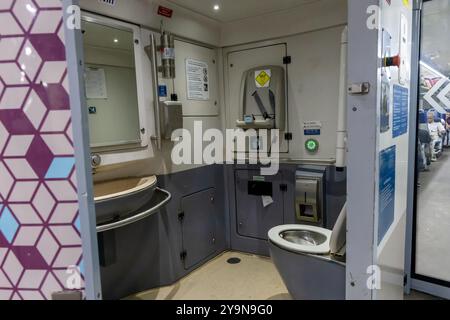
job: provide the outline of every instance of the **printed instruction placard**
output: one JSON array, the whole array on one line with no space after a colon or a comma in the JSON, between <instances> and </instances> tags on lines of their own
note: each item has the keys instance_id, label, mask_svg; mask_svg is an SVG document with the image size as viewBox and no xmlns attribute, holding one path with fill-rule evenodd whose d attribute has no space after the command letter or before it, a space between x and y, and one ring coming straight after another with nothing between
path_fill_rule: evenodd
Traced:
<instances>
[{"instance_id":1,"label":"printed instruction placard","mask_svg":"<svg viewBox=\"0 0 450 320\"><path fill-rule=\"evenodd\" d=\"M394 85L393 94L393 138L396 138L405 134L408 132L409 118L409 89L398 85Z\"/></svg>"},{"instance_id":2,"label":"printed instruction placard","mask_svg":"<svg viewBox=\"0 0 450 320\"><path fill-rule=\"evenodd\" d=\"M396 182L396 154L397 150L395 145L381 152L379 158L380 163L379 180L379 207L378 230L378 244L380 244L390 228L394 221L395 210Z\"/></svg>"},{"instance_id":3,"label":"printed instruction placard","mask_svg":"<svg viewBox=\"0 0 450 320\"><path fill-rule=\"evenodd\" d=\"M101 68L86 67L85 72L85 79L86 99L108 99L107 91L106 80L105 70Z\"/></svg>"},{"instance_id":4,"label":"printed instruction placard","mask_svg":"<svg viewBox=\"0 0 450 320\"><path fill-rule=\"evenodd\" d=\"M193 59L186 59L186 66L187 88L187 100L193 100L206 101L210 99L209 73L208 63Z\"/></svg>"}]
</instances>

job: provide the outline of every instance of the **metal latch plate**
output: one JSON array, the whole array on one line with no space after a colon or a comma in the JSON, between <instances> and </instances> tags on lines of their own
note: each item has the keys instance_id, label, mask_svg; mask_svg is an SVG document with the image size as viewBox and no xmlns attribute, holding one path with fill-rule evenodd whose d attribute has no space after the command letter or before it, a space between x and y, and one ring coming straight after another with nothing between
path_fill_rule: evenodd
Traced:
<instances>
[{"instance_id":1,"label":"metal latch plate","mask_svg":"<svg viewBox=\"0 0 450 320\"><path fill-rule=\"evenodd\" d=\"M357 83L351 84L348 88L348 93L352 95L365 95L369 93L370 91L370 84L369 82L365 82L363 83Z\"/></svg>"}]
</instances>

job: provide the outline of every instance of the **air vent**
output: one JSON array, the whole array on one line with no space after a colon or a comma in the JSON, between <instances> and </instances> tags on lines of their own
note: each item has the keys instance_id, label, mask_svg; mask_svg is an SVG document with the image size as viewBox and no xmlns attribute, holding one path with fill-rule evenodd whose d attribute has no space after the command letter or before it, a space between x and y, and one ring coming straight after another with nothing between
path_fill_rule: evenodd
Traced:
<instances>
[{"instance_id":1,"label":"air vent","mask_svg":"<svg viewBox=\"0 0 450 320\"><path fill-rule=\"evenodd\" d=\"M98 0L100 3L112 6L115 6L117 1L115 0Z\"/></svg>"}]
</instances>

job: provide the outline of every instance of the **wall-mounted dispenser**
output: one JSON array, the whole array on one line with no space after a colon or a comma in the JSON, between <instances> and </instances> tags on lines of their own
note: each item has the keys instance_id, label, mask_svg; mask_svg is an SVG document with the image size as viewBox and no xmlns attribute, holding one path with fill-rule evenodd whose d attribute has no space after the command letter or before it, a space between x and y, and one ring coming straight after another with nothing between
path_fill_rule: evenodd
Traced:
<instances>
[{"instance_id":1,"label":"wall-mounted dispenser","mask_svg":"<svg viewBox=\"0 0 450 320\"><path fill-rule=\"evenodd\" d=\"M150 41L151 44L144 48L151 62L152 68L152 75L153 89L155 97L154 102L155 118L156 136L154 137L157 143L158 150L162 150L162 139L170 140L173 131L183 128L183 111L182 104L175 93L172 92L170 101L165 101L165 99L160 99L162 95L161 92L164 91L164 98L168 95L167 90L167 86L163 85L160 86L159 75L160 71L164 79L173 79L176 77L175 58L175 39L173 35L163 30L161 25L161 45L157 46L155 37L152 33ZM157 53L159 49L161 56L162 65L158 67L158 60Z\"/></svg>"},{"instance_id":2,"label":"wall-mounted dispenser","mask_svg":"<svg viewBox=\"0 0 450 320\"><path fill-rule=\"evenodd\" d=\"M296 218L299 223L310 223L319 225L323 220L323 194L324 190L323 183L323 174L310 174L312 173L304 174L298 172L296 176L296 197L295 201L296 211Z\"/></svg>"},{"instance_id":3,"label":"wall-mounted dispenser","mask_svg":"<svg viewBox=\"0 0 450 320\"><path fill-rule=\"evenodd\" d=\"M161 55L162 67L161 65L160 70L164 79L173 79L176 77L175 60L175 40L173 35L165 31L161 30L161 38L160 42L161 44L159 48Z\"/></svg>"},{"instance_id":4,"label":"wall-mounted dispenser","mask_svg":"<svg viewBox=\"0 0 450 320\"><path fill-rule=\"evenodd\" d=\"M260 66L262 67L253 68L245 72L242 79L241 90L241 99L239 109L239 114L241 118L236 121L236 127L244 129L278 129L281 131L285 131L286 103L286 90L285 85L286 81L284 68L280 66Z\"/></svg>"},{"instance_id":5,"label":"wall-mounted dispenser","mask_svg":"<svg viewBox=\"0 0 450 320\"><path fill-rule=\"evenodd\" d=\"M171 140L172 133L178 129L183 128L183 110L182 106L180 102L166 101L161 103L160 114L160 118L161 138L167 140Z\"/></svg>"}]
</instances>

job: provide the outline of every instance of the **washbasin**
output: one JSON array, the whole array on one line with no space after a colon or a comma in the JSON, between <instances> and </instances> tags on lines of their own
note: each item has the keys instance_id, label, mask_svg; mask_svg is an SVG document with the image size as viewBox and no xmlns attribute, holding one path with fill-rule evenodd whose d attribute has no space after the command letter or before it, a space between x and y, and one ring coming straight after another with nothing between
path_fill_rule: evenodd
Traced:
<instances>
[{"instance_id":1,"label":"washbasin","mask_svg":"<svg viewBox=\"0 0 450 320\"><path fill-rule=\"evenodd\" d=\"M121 179L97 183L94 184L94 197L96 212L97 224L101 224L116 219L120 219L121 216L130 214L138 210L151 200L157 186L157 180L156 176L149 176L151 177Z\"/></svg>"}]
</instances>

